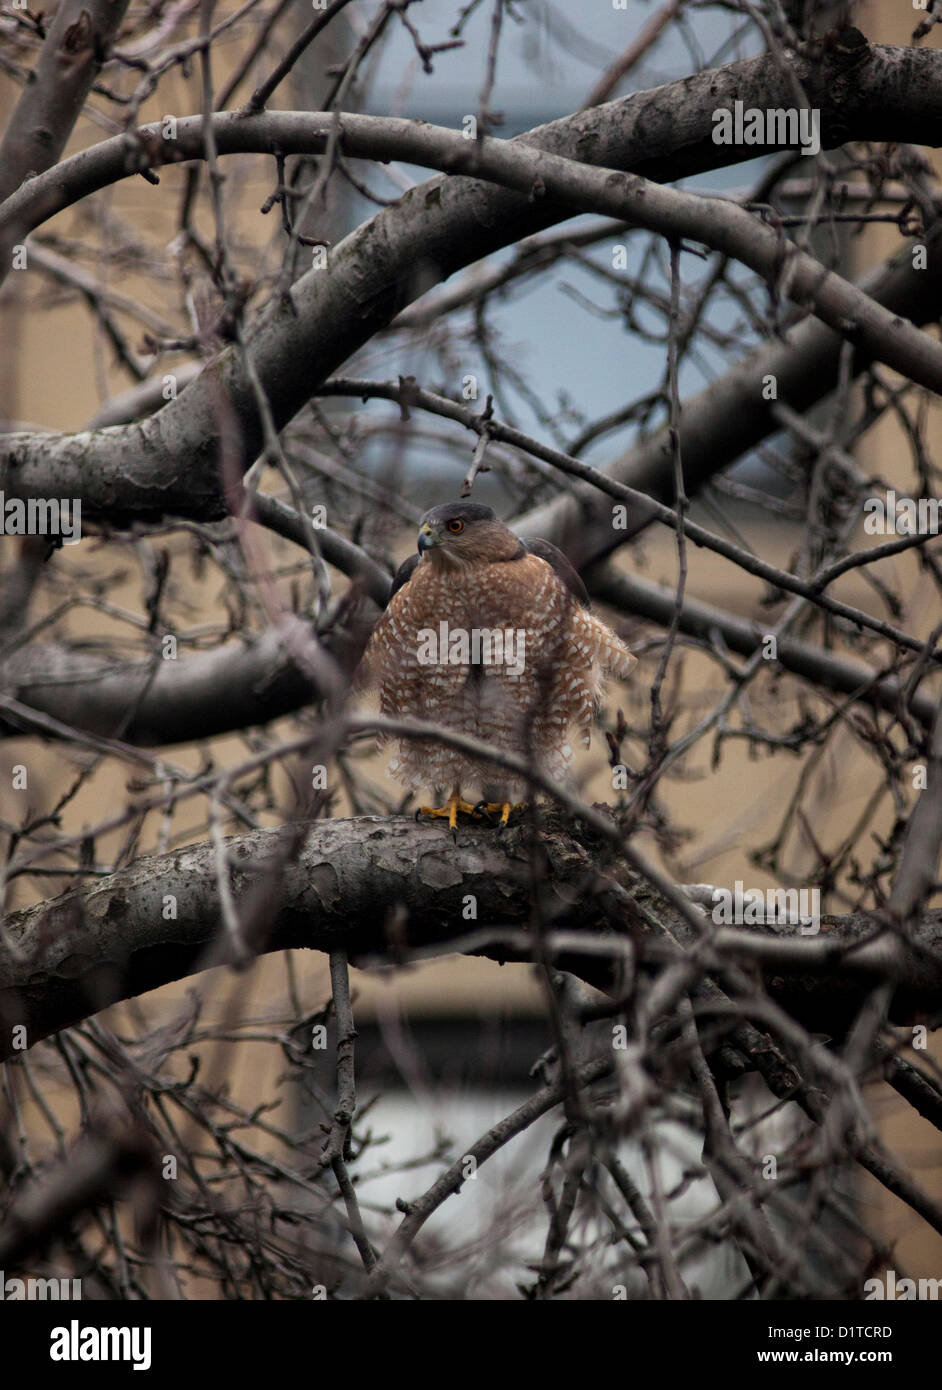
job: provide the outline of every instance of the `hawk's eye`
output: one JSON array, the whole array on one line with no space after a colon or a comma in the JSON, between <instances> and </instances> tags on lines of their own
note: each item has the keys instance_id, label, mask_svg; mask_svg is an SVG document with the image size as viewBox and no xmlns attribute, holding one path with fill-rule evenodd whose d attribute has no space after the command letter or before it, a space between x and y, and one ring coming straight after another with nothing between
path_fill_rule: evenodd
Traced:
<instances>
[{"instance_id":1,"label":"hawk's eye","mask_svg":"<svg viewBox=\"0 0 942 1390\"><path fill-rule=\"evenodd\" d=\"M447 530L453 534L459 534L463 531L464 527L463 521L454 518L447 523Z\"/></svg>"}]
</instances>

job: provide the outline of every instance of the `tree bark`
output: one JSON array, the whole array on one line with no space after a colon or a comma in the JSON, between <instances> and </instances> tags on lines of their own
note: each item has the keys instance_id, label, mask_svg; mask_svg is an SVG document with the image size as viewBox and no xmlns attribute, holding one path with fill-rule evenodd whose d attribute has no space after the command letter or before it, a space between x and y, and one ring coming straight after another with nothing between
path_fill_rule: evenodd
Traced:
<instances>
[{"instance_id":1,"label":"tree bark","mask_svg":"<svg viewBox=\"0 0 942 1390\"><path fill-rule=\"evenodd\" d=\"M292 288L292 305L272 304L251 330L250 350L279 428L289 421L323 379L435 281L497 249L563 219L572 209L468 177L439 176L413 190L346 238L331 256L329 272L310 270ZM942 57L927 50L872 48L852 62L838 52L767 56L715 70L551 123L508 143L514 150L527 146L595 166L666 181L738 161L743 151L713 143L713 112L737 99L765 106L791 106L796 76L821 114L822 141L826 148L854 139L910 138L907 120L916 120L925 144L942 138ZM220 410L224 401L240 423L242 465L248 468L262 441L257 405L236 351L222 352L179 397L143 423L72 435L18 433L7 437L0 459L0 484L10 496L81 496L89 514L143 519L173 513L210 518L225 511L217 460ZM0 208L0 234L23 230L109 182L173 159L203 156L201 118L180 120L175 141L163 140L159 124L96 146L27 186ZM327 138L330 117L272 112L250 117L227 112L213 121L218 150L318 150ZM421 129L381 118L351 117L344 120L344 151L380 158L402 155L406 136L414 157L421 157ZM937 313L940 293L929 271L913 272L892 278L885 307L903 319L909 302L921 323ZM712 397L736 429L725 462L756 441L757 408L769 432L768 407L752 401L746 428L726 398ZM814 382L815 400L828 389L820 374L842 339L827 329L823 340L803 345L825 355L800 377ZM749 396L758 396L757 354L748 384ZM467 168L473 149L466 143L459 167ZM683 450L690 459L697 453L695 436Z\"/></svg>"},{"instance_id":2,"label":"tree bark","mask_svg":"<svg viewBox=\"0 0 942 1390\"><path fill-rule=\"evenodd\" d=\"M456 846L440 825L421 825L408 818L362 817L314 822L297 843L298 827L259 831L225 840L231 892L240 928L236 939L222 924L215 846L207 842L136 861L132 866L7 917L7 944L0 945L0 1032L3 1056L16 1055L10 1028L23 1023L29 1045L107 1006L216 965L287 947L346 951L354 964L369 959L395 964L407 949L442 947L503 961L534 958L530 826L511 827L502 838L492 829L462 826ZM612 961L629 949L681 952L695 944L690 924L621 861L610 862L608 849L584 826L551 809L537 832L540 901L546 925L558 942L553 963L602 989L612 988ZM761 969L771 996L808 1027L837 1038L851 1022L875 980L887 977L887 958L870 913L823 917L819 936L803 936L799 927L709 928L717 957L704 970L739 960ZM890 1016L899 1021L937 1011L942 1003L942 911L927 911L910 929L908 954L892 968L896 987Z\"/></svg>"},{"instance_id":3,"label":"tree bark","mask_svg":"<svg viewBox=\"0 0 942 1390\"><path fill-rule=\"evenodd\" d=\"M12 195L23 183L57 163L129 6L129 0L62 0L50 25L34 70L29 76L0 143L0 203ZM8 266L8 258L4 262L4 274Z\"/></svg>"}]
</instances>

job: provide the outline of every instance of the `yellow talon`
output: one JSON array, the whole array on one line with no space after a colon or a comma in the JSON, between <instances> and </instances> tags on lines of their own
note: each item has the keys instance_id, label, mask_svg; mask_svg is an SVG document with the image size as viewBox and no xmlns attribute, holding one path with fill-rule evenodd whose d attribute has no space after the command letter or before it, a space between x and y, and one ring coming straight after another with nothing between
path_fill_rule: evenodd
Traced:
<instances>
[{"instance_id":1,"label":"yellow talon","mask_svg":"<svg viewBox=\"0 0 942 1390\"><path fill-rule=\"evenodd\" d=\"M459 814L464 814L479 820L485 816L493 826L493 818L499 816L497 827L499 832L507 826L511 812L525 809L525 803L512 803L508 801L488 803L483 801L473 805L462 799L457 789L442 807L437 808L424 806L419 806L415 814L416 820L423 816L431 819L447 817L449 826L453 836L457 841L457 822Z\"/></svg>"},{"instance_id":2,"label":"yellow talon","mask_svg":"<svg viewBox=\"0 0 942 1390\"><path fill-rule=\"evenodd\" d=\"M461 798L459 791L454 791L444 806L437 808L420 806L416 814L416 818L423 815L432 818L443 818L447 817L449 826L454 837L457 838L457 820L459 812L472 816L476 815L475 807Z\"/></svg>"}]
</instances>

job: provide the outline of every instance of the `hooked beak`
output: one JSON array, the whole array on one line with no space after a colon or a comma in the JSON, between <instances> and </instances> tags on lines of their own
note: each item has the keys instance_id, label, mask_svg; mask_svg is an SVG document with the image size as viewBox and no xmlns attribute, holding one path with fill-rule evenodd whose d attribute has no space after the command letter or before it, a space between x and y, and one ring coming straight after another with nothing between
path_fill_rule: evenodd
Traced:
<instances>
[{"instance_id":1,"label":"hooked beak","mask_svg":"<svg viewBox=\"0 0 942 1390\"><path fill-rule=\"evenodd\" d=\"M438 545L441 542L429 523L424 523L419 531L417 541L417 546L420 556L424 555L425 551Z\"/></svg>"}]
</instances>

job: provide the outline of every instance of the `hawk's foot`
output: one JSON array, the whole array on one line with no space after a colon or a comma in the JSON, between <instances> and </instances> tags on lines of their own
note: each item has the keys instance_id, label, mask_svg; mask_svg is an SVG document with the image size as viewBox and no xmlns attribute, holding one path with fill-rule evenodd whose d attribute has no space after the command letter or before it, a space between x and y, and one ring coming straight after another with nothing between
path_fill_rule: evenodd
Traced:
<instances>
[{"instance_id":1,"label":"hawk's foot","mask_svg":"<svg viewBox=\"0 0 942 1390\"><path fill-rule=\"evenodd\" d=\"M495 822L495 817L499 817L496 824L500 832L507 826L509 817L513 811L522 811L527 803L519 803L513 804L508 801L489 803L481 800L473 809L476 814L480 814L487 817L492 826Z\"/></svg>"},{"instance_id":2,"label":"hawk's foot","mask_svg":"<svg viewBox=\"0 0 942 1390\"><path fill-rule=\"evenodd\" d=\"M461 798L458 792L454 792L445 805L439 808L420 806L415 813L416 822L423 816L433 819L447 817L453 837L457 842L457 819L460 812L477 818L477 811L475 807Z\"/></svg>"}]
</instances>

